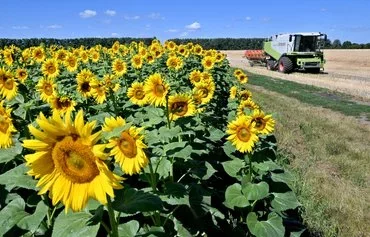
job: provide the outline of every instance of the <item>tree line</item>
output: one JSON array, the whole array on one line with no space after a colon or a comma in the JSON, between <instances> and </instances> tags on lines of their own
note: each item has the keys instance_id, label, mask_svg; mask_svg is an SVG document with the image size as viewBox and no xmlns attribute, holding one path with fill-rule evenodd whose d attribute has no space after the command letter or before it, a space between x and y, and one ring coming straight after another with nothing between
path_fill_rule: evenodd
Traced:
<instances>
[{"instance_id":1,"label":"tree line","mask_svg":"<svg viewBox=\"0 0 370 237\"><path fill-rule=\"evenodd\" d=\"M43 38L15 39L0 38L0 49L5 46L14 45L22 49L42 44L47 47L53 45L58 45L66 47L79 47L82 45L89 48L97 45L101 45L107 47L111 47L116 40L122 44L128 44L133 41L137 42L142 41L147 45L149 45L155 37L151 38L133 38L127 37L125 38L83 38L65 39ZM262 38L211 38L195 38L181 39L175 38L177 39L169 39L179 44L185 44L190 42L201 45L205 49L228 50L263 49L263 42L268 39ZM327 39L324 48L329 49L370 49L370 43L363 44L353 43L350 41L344 41L343 43L338 39L333 40Z\"/></svg>"}]
</instances>

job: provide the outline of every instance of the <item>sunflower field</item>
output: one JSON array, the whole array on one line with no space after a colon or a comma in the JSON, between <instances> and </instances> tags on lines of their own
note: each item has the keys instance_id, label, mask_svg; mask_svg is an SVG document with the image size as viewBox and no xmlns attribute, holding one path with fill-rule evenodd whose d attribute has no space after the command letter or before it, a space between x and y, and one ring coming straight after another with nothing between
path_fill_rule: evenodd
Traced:
<instances>
[{"instance_id":1,"label":"sunflower field","mask_svg":"<svg viewBox=\"0 0 370 237\"><path fill-rule=\"evenodd\" d=\"M90 48L84 47L41 46L22 49L10 45L0 50L0 236L213 236L217 235L236 236L299 236L305 231L298 214L300 204L292 190L295 179L276 162L277 143L273 134L275 122L271 114L266 114L254 100L248 88L248 77L243 70L230 68L225 55L215 50L204 50L200 45L191 43L183 44L167 41L163 44L154 39L149 46L140 41L127 44L115 43L109 48L98 45Z\"/></svg>"}]
</instances>

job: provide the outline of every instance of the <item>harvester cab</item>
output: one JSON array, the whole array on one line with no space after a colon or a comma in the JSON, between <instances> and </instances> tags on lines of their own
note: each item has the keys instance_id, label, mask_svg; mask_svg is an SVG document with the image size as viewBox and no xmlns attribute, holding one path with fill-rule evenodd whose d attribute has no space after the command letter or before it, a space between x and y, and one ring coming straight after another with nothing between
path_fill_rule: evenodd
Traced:
<instances>
[{"instance_id":1,"label":"harvester cab","mask_svg":"<svg viewBox=\"0 0 370 237\"><path fill-rule=\"evenodd\" d=\"M325 62L323 53L321 49L326 41L326 35L319 32L304 32L306 33L301 33L279 34L271 37L269 41L265 42L263 48L266 58L266 65L269 70L277 70L284 73L288 73L292 71L301 69L315 73L319 73L321 69L324 69L324 64Z\"/></svg>"}]
</instances>

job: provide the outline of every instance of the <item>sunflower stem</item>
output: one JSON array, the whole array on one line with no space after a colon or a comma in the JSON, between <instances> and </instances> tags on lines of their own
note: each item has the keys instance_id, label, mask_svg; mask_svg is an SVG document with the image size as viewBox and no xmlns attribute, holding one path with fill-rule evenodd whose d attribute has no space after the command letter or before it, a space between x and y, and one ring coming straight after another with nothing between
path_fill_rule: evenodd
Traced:
<instances>
[{"instance_id":1,"label":"sunflower stem","mask_svg":"<svg viewBox=\"0 0 370 237\"><path fill-rule=\"evenodd\" d=\"M169 111L170 113L169 108L168 97L168 93L166 96L166 110L167 124L169 129L171 129L170 118Z\"/></svg>"},{"instance_id":2,"label":"sunflower stem","mask_svg":"<svg viewBox=\"0 0 370 237\"><path fill-rule=\"evenodd\" d=\"M149 163L150 175L151 179L150 177L150 182L153 192L156 192L156 188L157 182L156 184L156 179L152 164L151 163L150 161Z\"/></svg>"},{"instance_id":3,"label":"sunflower stem","mask_svg":"<svg viewBox=\"0 0 370 237\"><path fill-rule=\"evenodd\" d=\"M114 109L115 115L118 116L118 109L116 101L116 98L114 94L113 90L110 90L109 95L110 93L109 97L110 96Z\"/></svg>"},{"instance_id":4,"label":"sunflower stem","mask_svg":"<svg viewBox=\"0 0 370 237\"><path fill-rule=\"evenodd\" d=\"M252 168L252 164L251 157L248 153L246 156L246 157L248 161L247 160L248 164L249 171L248 174L248 178L249 182L252 182L252 171L253 173Z\"/></svg>"},{"instance_id":5,"label":"sunflower stem","mask_svg":"<svg viewBox=\"0 0 370 237\"><path fill-rule=\"evenodd\" d=\"M118 237L118 227L115 216L114 211L112 207L112 204L110 196L108 196L107 201L108 201L107 204L108 211L110 222L111 228L111 232L109 233L111 237Z\"/></svg>"}]
</instances>

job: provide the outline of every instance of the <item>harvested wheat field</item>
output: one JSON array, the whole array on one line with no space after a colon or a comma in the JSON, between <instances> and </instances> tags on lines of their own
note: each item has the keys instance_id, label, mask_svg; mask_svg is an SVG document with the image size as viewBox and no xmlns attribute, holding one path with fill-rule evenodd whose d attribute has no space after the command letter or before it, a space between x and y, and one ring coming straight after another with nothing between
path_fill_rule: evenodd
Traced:
<instances>
[{"instance_id":1,"label":"harvested wheat field","mask_svg":"<svg viewBox=\"0 0 370 237\"><path fill-rule=\"evenodd\" d=\"M246 69L250 72L302 83L326 88L349 94L362 101L370 102L370 49L351 49L347 50L341 49L339 50L324 50L324 55L326 60L325 71L319 74L312 74L301 72L294 72L290 74L284 74L274 71L268 71L265 67L259 66L251 67L246 58L243 58L244 50L239 50L221 51L226 53L231 66Z\"/></svg>"}]
</instances>

